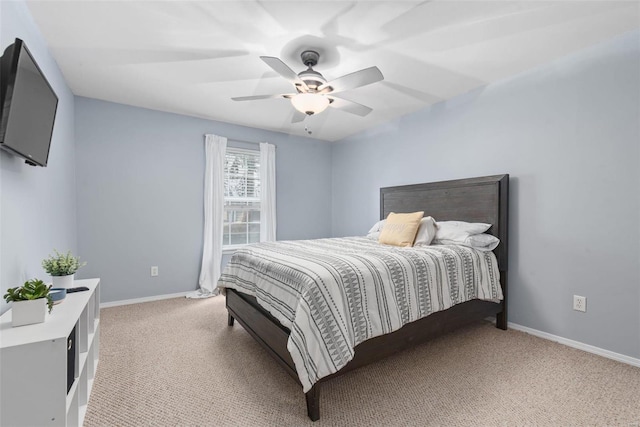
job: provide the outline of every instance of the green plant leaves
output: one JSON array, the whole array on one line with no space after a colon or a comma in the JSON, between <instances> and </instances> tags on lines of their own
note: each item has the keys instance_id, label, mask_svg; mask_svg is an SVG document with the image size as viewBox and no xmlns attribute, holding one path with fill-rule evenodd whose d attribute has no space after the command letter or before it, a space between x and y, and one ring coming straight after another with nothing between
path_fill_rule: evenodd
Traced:
<instances>
[{"instance_id":1,"label":"green plant leaves","mask_svg":"<svg viewBox=\"0 0 640 427\"><path fill-rule=\"evenodd\" d=\"M80 263L80 258L72 255L69 250L66 254L62 254L55 249L54 248L55 256L51 255L42 261L42 266L46 273L50 274L52 276L64 276L74 274L78 269L86 264L86 262Z\"/></svg>"},{"instance_id":2,"label":"green plant leaves","mask_svg":"<svg viewBox=\"0 0 640 427\"><path fill-rule=\"evenodd\" d=\"M47 285L41 280L35 278L24 283L22 287L9 288L4 296L5 302L32 300L43 298L47 298L47 304L50 313L53 307L53 301L49 293L50 289L52 285Z\"/></svg>"}]
</instances>

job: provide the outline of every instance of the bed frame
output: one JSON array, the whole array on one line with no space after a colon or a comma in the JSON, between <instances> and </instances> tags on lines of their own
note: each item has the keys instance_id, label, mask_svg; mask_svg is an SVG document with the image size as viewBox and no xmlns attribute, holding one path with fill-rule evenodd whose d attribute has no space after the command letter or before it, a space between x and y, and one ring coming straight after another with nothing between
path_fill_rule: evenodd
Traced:
<instances>
[{"instance_id":1,"label":"bed frame","mask_svg":"<svg viewBox=\"0 0 640 427\"><path fill-rule=\"evenodd\" d=\"M380 190L380 218L384 219L391 212L410 212L422 210L439 221L450 220L491 223L492 227L487 231L500 239L501 243L494 251L497 257L504 300L500 303L477 300L465 302L410 323L395 332L367 340L355 347L355 357L339 371L318 381L305 395L309 419L316 421L320 415L320 383L466 325L496 315L496 327L507 330L508 217L508 174L484 177L382 188ZM254 297L227 288L226 293L226 304L228 311L228 325L232 327L236 319L295 380L299 382L294 363L287 349L287 342L290 331L260 306Z\"/></svg>"}]
</instances>

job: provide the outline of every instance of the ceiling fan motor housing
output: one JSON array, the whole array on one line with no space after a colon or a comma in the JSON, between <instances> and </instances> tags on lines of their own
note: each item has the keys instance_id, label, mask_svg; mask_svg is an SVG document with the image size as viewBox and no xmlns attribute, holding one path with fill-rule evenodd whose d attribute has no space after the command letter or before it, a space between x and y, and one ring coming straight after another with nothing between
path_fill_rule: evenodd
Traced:
<instances>
[{"instance_id":1,"label":"ceiling fan motor housing","mask_svg":"<svg viewBox=\"0 0 640 427\"><path fill-rule=\"evenodd\" d=\"M314 91L319 87L327 82L325 78L322 75L322 74L312 69L313 66L317 65L320 56L318 52L311 50L306 50L301 53L301 57L302 61L308 68L308 69L298 73L299 78L304 81L308 88ZM302 89L296 86L301 93Z\"/></svg>"},{"instance_id":2,"label":"ceiling fan motor housing","mask_svg":"<svg viewBox=\"0 0 640 427\"><path fill-rule=\"evenodd\" d=\"M303 71L298 74L301 80L303 80L310 90L315 91L317 88L326 83L326 81L320 73L313 70L310 68L304 71Z\"/></svg>"}]
</instances>

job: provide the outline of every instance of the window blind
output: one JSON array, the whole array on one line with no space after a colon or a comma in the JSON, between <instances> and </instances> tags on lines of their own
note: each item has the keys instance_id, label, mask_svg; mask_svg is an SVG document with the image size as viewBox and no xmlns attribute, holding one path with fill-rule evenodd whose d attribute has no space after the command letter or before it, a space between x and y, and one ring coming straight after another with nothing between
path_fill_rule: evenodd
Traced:
<instances>
[{"instance_id":1,"label":"window blind","mask_svg":"<svg viewBox=\"0 0 640 427\"><path fill-rule=\"evenodd\" d=\"M225 156L225 193L223 246L233 246L259 242L260 237L260 155L258 151L245 150L233 148L227 148Z\"/></svg>"}]
</instances>

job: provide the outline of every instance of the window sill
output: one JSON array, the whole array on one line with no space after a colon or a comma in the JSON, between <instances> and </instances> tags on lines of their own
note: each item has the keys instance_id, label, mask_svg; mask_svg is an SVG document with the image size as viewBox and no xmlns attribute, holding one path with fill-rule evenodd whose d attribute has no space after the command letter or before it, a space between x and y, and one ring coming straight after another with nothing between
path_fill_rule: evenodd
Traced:
<instances>
[{"instance_id":1,"label":"window sill","mask_svg":"<svg viewBox=\"0 0 640 427\"><path fill-rule=\"evenodd\" d=\"M243 244L245 245L241 245L227 246L223 247L222 255L229 255L233 254L236 250L240 249L246 246L248 246L248 244Z\"/></svg>"}]
</instances>

